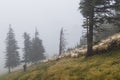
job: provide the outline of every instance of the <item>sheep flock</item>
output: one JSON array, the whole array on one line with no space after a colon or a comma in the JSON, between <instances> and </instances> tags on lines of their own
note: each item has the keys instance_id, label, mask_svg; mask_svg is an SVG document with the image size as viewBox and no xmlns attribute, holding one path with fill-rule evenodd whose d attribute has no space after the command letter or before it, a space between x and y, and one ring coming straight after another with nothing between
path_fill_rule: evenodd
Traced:
<instances>
[{"instance_id":1,"label":"sheep flock","mask_svg":"<svg viewBox=\"0 0 120 80\"><path fill-rule=\"evenodd\" d=\"M111 50L120 48L120 33L118 33L114 35L109 37L106 39L102 40L97 44L93 46L93 53L96 54L100 54L111 51ZM75 58L79 58L81 56L85 56L85 55L87 51L87 46L85 45L80 48L76 48L72 50L66 52L61 55L57 56L56 57L47 59L42 61L43 62L55 61L60 59L63 58L68 57Z\"/></svg>"}]
</instances>

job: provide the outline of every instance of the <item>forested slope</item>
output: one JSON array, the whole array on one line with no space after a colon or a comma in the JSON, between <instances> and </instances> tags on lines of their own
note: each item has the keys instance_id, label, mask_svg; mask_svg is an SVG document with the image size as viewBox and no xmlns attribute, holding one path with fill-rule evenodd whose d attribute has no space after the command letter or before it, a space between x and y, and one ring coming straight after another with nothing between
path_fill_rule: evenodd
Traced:
<instances>
[{"instance_id":1,"label":"forested slope","mask_svg":"<svg viewBox=\"0 0 120 80\"><path fill-rule=\"evenodd\" d=\"M105 51L100 51L99 54L96 54L87 58L83 57L85 56L80 56L76 58L69 57L69 56L61 58L62 59L54 60L50 61L39 64L37 64L30 66L26 72L25 72L22 70L17 71L9 74L7 74L1 77L0 80L120 80L120 57L119 40L119 34L115 34L117 35L112 36L107 39L102 41L103 42L106 44L101 43L101 42L97 44L99 48L97 49L95 46L94 49L96 50L100 49L101 50L102 48L99 47L100 46L102 47L104 45L108 45L108 49L112 49L111 50L102 49L105 50ZM101 45L99 44L102 44L102 46ZM109 46L111 45L112 47ZM106 41L108 42L105 42ZM111 43L113 44L110 44Z\"/></svg>"}]
</instances>

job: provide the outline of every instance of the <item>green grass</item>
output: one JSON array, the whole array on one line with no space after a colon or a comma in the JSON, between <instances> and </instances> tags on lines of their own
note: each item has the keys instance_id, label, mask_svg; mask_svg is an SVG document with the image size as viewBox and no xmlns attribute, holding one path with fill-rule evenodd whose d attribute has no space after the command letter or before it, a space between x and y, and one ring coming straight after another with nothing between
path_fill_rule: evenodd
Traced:
<instances>
[{"instance_id":1,"label":"green grass","mask_svg":"<svg viewBox=\"0 0 120 80\"><path fill-rule=\"evenodd\" d=\"M120 50L115 50L108 53L96 55L92 56L88 58L81 57L79 58L64 58L58 61L49 62L47 63L43 63L38 65L30 66L27 72L19 71L14 72L10 74L7 74L1 77L0 80L120 80Z\"/></svg>"}]
</instances>

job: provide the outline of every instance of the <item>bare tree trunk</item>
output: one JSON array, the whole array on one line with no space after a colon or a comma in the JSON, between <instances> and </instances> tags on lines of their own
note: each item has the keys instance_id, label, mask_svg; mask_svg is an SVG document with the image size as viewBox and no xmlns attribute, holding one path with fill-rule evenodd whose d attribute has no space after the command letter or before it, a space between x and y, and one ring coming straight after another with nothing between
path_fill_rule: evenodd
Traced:
<instances>
[{"instance_id":1,"label":"bare tree trunk","mask_svg":"<svg viewBox=\"0 0 120 80\"><path fill-rule=\"evenodd\" d=\"M62 53L62 33L60 33L60 38L59 49L59 55L63 54Z\"/></svg>"},{"instance_id":2,"label":"bare tree trunk","mask_svg":"<svg viewBox=\"0 0 120 80\"><path fill-rule=\"evenodd\" d=\"M88 37L87 41L88 39L87 43L88 47L87 45L87 50L86 57L87 57L93 54L93 47L92 49L93 45L93 32L94 20L94 9L93 11L92 9L91 14L89 18L89 22L88 31L88 35L87 39Z\"/></svg>"},{"instance_id":3,"label":"bare tree trunk","mask_svg":"<svg viewBox=\"0 0 120 80\"><path fill-rule=\"evenodd\" d=\"M8 67L8 73L11 73L11 69L12 68Z\"/></svg>"},{"instance_id":4,"label":"bare tree trunk","mask_svg":"<svg viewBox=\"0 0 120 80\"><path fill-rule=\"evenodd\" d=\"M59 55L61 55L63 53L64 49L65 42L63 41L64 39L63 27L60 32L60 37L59 50Z\"/></svg>"}]
</instances>

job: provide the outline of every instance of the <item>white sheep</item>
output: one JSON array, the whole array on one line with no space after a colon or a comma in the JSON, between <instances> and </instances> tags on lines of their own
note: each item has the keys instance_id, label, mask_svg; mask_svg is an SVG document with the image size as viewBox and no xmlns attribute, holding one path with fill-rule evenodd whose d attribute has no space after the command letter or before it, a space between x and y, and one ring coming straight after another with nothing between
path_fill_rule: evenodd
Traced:
<instances>
[{"instance_id":1,"label":"white sheep","mask_svg":"<svg viewBox=\"0 0 120 80\"><path fill-rule=\"evenodd\" d=\"M74 58L78 58L79 56L79 54L75 53L71 53L71 57Z\"/></svg>"}]
</instances>

